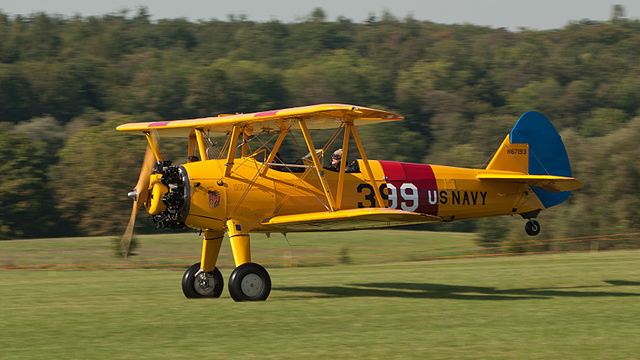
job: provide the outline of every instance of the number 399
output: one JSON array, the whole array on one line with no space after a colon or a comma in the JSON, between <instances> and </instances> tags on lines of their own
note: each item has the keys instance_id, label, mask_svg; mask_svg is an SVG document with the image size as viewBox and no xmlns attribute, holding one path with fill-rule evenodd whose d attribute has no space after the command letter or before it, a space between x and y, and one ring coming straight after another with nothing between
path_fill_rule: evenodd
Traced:
<instances>
[{"instance_id":1,"label":"number 399","mask_svg":"<svg viewBox=\"0 0 640 360\"><path fill-rule=\"evenodd\" d=\"M390 183L385 184L381 184L379 189L382 197L384 200L388 200L388 208L395 209L400 205L400 208L405 211L415 211L419 205L418 189L413 183L403 183L400 187L400 202L399 200L397 187ZM358 202L358 208L371 207L376 207L376 203L375 194L371 185L363 183L358 185L357 190L358 193L363 193L364 189L366 192L364 198L366 200L370 202L368 203ZM385 189L388 191L385 193Z\"/></svg>"}]
</instances>

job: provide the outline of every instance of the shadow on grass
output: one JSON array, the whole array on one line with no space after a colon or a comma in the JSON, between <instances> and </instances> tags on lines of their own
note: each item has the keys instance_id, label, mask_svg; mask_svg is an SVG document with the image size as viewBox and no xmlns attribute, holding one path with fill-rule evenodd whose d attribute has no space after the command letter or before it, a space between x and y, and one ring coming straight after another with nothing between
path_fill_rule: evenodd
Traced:
<instances>
[{"instance_id":1,"label":"shadow on grass","mask_svg":"<svg viewBox=\"0 0 640 360\"><path fill-rule=\"evenodd\" d=\"M599 289L610 289L617 286L640 286L640 283L621 280L606 281L609 285L578 286L566 287L532 288L499 289L490 287L438 284L428 283L377 283L347 284L343 286L308 286L286 287L275 287L274 290L279 291L311 293L316 294L320 297L384 297L440 299L475 300L516 300L539 299L549 299L557 297L621 297L636 296L640 297L640 293L595 290ZM300 295L290 297L308 298L310 296Z\"/></svg>"},{"instance_id":2,"label":"shadow on grass","mask_svg":"<svg viewBox=\"0 0 640 360\"><path fill-rule=\"evenodd\" d=\"M621 286L640 286L640 282L636 281L618 280L608 280L604 281L612 285Z\"/></svg>"}]
</instances>

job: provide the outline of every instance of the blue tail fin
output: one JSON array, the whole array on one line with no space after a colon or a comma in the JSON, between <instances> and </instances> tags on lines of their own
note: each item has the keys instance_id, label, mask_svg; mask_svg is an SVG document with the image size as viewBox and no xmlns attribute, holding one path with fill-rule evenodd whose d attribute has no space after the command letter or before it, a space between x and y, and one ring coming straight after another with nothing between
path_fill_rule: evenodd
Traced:
<instances>
[{"instance_id":1,"label":"blue tail fin","mask_svg":"<svg viewBox=\"0 0 640 360\"><path fill-rule=\"evenodd\" d=\"M572 175L569 159L560 135L554 127L544 115L534 111L529 111L522 115L510 133L510 141L513 143L529 143L529 175L551 175L571 177ZM551 193L536 187L532 187L538 197L546 208L559 204L567 199L571 191Z\"/></svg>"}]
</instances>

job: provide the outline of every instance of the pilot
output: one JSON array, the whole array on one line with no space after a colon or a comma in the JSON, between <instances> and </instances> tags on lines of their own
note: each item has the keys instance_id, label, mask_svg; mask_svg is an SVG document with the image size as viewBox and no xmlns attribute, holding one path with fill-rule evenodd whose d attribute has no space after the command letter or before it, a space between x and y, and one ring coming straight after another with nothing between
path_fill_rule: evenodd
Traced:
<instances>
[{"instance_id":1,"label":"pilot","mask_svg":"<svg viewBox=\"0 0 640 360\"><path fill-rule=\"evenodd\" d=\"M343 152L343 148L342 150L341 148L337 150L332 154L331 167L332 170L339 170L342 156Z\"/></svg>"}]
</instances>

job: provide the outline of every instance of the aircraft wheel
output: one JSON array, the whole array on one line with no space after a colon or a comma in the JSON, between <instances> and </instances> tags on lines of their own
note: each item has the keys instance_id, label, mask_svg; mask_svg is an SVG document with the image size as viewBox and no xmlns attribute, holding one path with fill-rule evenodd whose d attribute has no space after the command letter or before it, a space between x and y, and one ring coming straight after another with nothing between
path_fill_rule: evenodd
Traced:
<instances>
[{"instance_id":1,"label":"aircraft wheel","mask_svg":"<svg viewBox=\"0 0 640 360\"><path fill-rule=\"evenodd\" d=\"M186 270L182 279L182 288L184 295L188 298L219 298L224 287L224 281L221 273L217 267L211 272L200 272L200 263L196 263Z\"/></svg>"},{"instance_id":2,"label":"aircraft wheel","mask_svg":"<svg viewBox=\"0 0 640 360\"><path fill-rule=\"evenodd\" d=\"M267 271L260 265L253 263L245 263L235 268L231 274L228 282L229 292L231 296L236 302L243 301L262 301L266 300L270 293L271 289L271 280Z\"/></svg>"},{"instance_id":3,"label":"aircraft wheel","mask_svg":"<svg viewBox=\"0 0 640 360\"><path fill-rule=\"evenodd\" d=\"M534 236L539 234L541 228L539 222L535 220L532 219L527 222L525 226L526 233L531 236Z\"/></svg>"}]
</instances>

